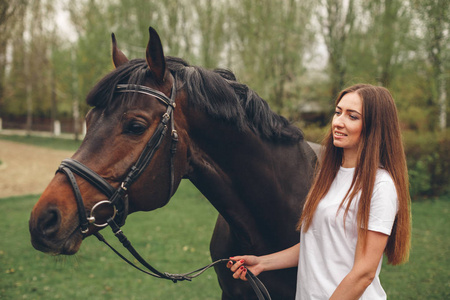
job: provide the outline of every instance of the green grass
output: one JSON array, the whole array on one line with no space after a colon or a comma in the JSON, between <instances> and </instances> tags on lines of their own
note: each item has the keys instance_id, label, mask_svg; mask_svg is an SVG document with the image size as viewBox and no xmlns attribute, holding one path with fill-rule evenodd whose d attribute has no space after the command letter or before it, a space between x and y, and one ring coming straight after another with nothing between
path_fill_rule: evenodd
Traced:
<instances>
[{"instance_id":1,"label":"green grass","mask_svg":"<svg viewBox=\"0 0 450 300\"><path fill-rule=\"evenodd\" d=\"M0 199L0 209L2 213L0 231L2 242L0 246L0 299L202 299L220 299L220 292L214 270L210 270L191 282L181 282L176 284L146 276L125 264L105 246L92 237L85 240L78 255L52 257L34 250L31 245L28 230L28 216L38 196L25 196ZM154 212L138 213L130 216L123 230L141 254L160 270L174 273L191 271L209 262L209 241L217 214L212 207L189 182L183 182L178 192L167 206ZM389 299L449 299L450 295L449 281L450 277L448 249L450 249L449 240L449 199L443 198L435 200L427 200L413 203L413 238L410 262L401 266L384 265L381 274L381 280ZM116 241L108 229L103 231L107 239L117 245Z\"/></svg>"},{"instance_id":2,"label":"green grass","mask_svg":"<svg viewBox=\"0 0 450 300\"><path fill-rule=\"evenodd\" d=\"M47 137L30 136L8 135L4 135L0 134L0 139L5 140L33 145L43 147L59 150L63 150L74 151L78 149L81 144L81 141L77 141L70 139L66 139Z\"/></svg>"},{"instance_id":3,"label":"green grass","mask_svg":"<svg viewBox=\"0 0 450 300\"><path fill-rule=\"evenodd\" d=\"M398 266L393 266L387 265L385 260L380 276L381 282L387 293L389 299L425 299L429 300L434 299L439 300L450 299L450 221L449 217L450 197L448 196L435 200L422 200L412 204L413 223L412 240L412 246L410 256L410 262L406 264Z\"/></svg>"},{"instance_id":4,"label":"green grass","mask_svg":"<svg viewBox=\"0 0 450 300\"><path fill-rule=\"evenodd\" d=\"M87 238L75 256L60 256L54 257L38 252L31 246L28 228L28 219L32 208L39 196L25 196L0 199L0 210L2 214L0 221L0 235L2 239L0 246L0 299L219 299L220 291L214 270L210 269L191 282L180 282L175 284L170 281L152 278L127 265L103 244L94 237ZM216 211L188 181L182 183L180 191L167 206L154 212L138 213L129 216L123 230L138 251L155 267L163 272L180 273L191 271L210 263L209 242L217 215ZM102 231L109 242L122 249L108 228Z\"/></svg>"}]
</instances>

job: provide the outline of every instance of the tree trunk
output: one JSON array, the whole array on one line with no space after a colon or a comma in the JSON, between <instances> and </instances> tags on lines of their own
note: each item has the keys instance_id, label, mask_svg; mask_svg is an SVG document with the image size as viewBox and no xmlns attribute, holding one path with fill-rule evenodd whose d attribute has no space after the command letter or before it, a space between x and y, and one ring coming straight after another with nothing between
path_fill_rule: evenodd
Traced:
<instances>
[{"instance_id":1,"label":"tree trunk","mask_svg":"<svg viewBox=\"0 0 450 300\"><path fill-rule=\"evenodd\" d=\"M440 67L440 75L437 79L438 90L438 94L439 116L439 127L442 131L446 129L447 125L447 100L446 81L443 64L441 64Z\"/></svg>"},{"instance_id":2,"label":"tree trunk","mask_svg":"<svg viewBox=\"0 0 450 300\"><path fill-rule=\"evenodd\" d=\"M26 87L26 106L27 114L26 125L26 129L27 135L31 135L32 125L33 104L32 93L33 88L32 87L31 65L31 56L28 51L26 51L25 58L25 76L27 79L25 83Z\"/></svg>"}]
</instances>

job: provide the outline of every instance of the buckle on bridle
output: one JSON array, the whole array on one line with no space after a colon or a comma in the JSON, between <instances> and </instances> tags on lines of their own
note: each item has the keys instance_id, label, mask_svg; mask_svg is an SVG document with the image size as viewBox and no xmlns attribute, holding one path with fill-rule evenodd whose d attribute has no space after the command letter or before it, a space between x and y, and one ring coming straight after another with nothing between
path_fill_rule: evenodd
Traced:
<instances>
[{"instance_id":1,"label":"buckle on bridle","mask_svg":"<svg viewBox=\"0 0 450 300\"><path fill-rule=\"evenodd\" d=\"M115 205L113 204L108 200L104 200L97 203L92 207L89 217L87 218L89 223L97 227L101 227L99 228L105 227L109 224L108 223L106 220L105 223L96 223L95 210L102 205L107 205L112 206L113 211L113 215L110 217L104 219L110 219L108 218L114 219L118 211Z\"/></svg>"}]
</instances>

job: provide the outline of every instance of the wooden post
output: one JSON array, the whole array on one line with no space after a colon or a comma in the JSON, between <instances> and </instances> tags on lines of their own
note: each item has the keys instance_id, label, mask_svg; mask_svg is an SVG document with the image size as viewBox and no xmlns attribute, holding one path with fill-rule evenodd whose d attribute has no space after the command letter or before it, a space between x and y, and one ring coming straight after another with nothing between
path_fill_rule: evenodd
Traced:
<instances>
[{"instance_id":1,"label":"wooden post","mask_svg":"<svg viewBox=\"0 0 450 300\"><path fill-rule=\"evenodd\" d=\"M61 124L59 120L54 120L53 125L53 134L56 136L60 136L61 134Z\"/></svg>"}]
</instances>

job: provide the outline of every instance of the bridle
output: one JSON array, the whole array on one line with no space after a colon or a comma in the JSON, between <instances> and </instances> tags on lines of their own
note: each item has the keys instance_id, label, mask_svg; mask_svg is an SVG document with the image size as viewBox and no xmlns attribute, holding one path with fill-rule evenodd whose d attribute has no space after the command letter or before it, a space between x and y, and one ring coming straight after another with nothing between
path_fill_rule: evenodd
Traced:
<instances>
[{"instance_id":1,"label":"bridle","mask_svg":"<svg viewBox=\"0 0 450 300\"><path fill-rule=\"evenodd\" d=\"M89 226L103 227L110 226L114 234L122 244L148 271L137 266L121 254L107 242L99 232L92 233L103 242L125 261L138 270L154 277L171 280L175 283L179 281L191 280L216 264L228 262L230 259L220 259L204 267L185 274L174 274L158 271L143 259L133 247L122 231L120 227L124 225L128 212L128 189L138 178L150 163L166 134L169 125L171 128L170 167L170 185L166 204L174 193L174 157L177 150L178 136L174 126L173 114L175 107L176 85L174 80L170 98L161 92L143 85L129 84L117 84L115 93L138 93L154 97L165 105L167 109L156 129L145 146L142 152L118 188L114 188L111 184L95 172L77 160L69 158L62 161L57 171L65 174L70 182L76 200L79 218L79 225L84 239L89 231ZM81 193L76 180L74 173L82 178L95 187L109 198L95 204L87 216ZM247 275L248 280L260 300L266 300L271 299L267 290L260 280L248 270ZM102 206L109 206L113 208L112 216L108 218L106 222L99 222L96 218L96 210Z\"/></svg>"},{"instance_id":2,"label":"bridle","mask_svg":"<svg viewBox=\"0 0 450 300\"><path fill-rule=\"evenodd\" d=\"M99 227L105 227L109 223L97 223L95 216L96 209L103 205L108 205L112 206L114 212L111 220L120 226L124 226L128 211L128 197L127 192L129 188L138 178L150 163L154 154L158 149L162 141L166 134L170 120L172 142L170 152L170 186L167 201L172 197L174 186L174 166L173 159L177 149L178 135L174 127L173 112L176 105L175 102L176 91L174 82L172 87L171 98L160 92L146 86L131 84L117 84L115 92L120 93L138 93L147 95L155 98L167 106L167 110L163 115L160 122L135 163L117 189L113 187L103 178L95 172L80 162L70 158L62 161L57 172L62 172L66 174L72 186L76 199L79 215L80 227L83 234L88 233L90 224ZM79 188L72 173L74 173L81 177L91 184L108 197L108 200L101 201L92 207L89 217L87 217Z\"/></svg>"}]
</instances>

